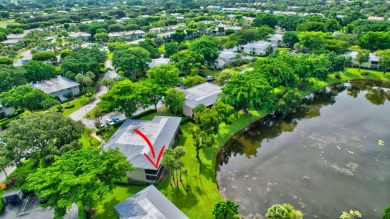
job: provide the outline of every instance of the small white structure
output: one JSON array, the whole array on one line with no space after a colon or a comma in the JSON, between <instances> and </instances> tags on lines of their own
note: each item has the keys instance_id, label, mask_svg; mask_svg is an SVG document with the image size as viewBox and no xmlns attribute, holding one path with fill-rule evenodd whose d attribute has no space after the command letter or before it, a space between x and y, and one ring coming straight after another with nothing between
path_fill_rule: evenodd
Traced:
<instances>
[{"instance_id":1,"label":"small white structure","mask_svg":"<svg viewBox=\"0 0 390 219\"><path fill-rule=\"evenodd\" d=\"M248 24L252 22L255 18L251 17L249 17L243 16L243 20L246 21L244 22Z\"/></svg>"},{"instance_id":2,"label":"small white structure","mask_svg":"<svg viewBox=\"0 0 390 219\"><path fill-rule=\"evenodd\" d=\"M114 134L111 138L104 146L105 151L110 148L114 149L118 148L119 150L133 166L134 170L127 173L127 177L134 180L142 181L152 183L160 180L162 174L164 169L161 165L162 156L157 168L148 161L144 154L148 154L149 158L153 158L152 151L145 140L135 132L136 129L147 136L154 148L156 158L155 162L157 161L157 157L163 146L167 149L172 147L175 141L175 138L178 132L181 119L181 117L176 117L156 116L150 121L134 120L130 119L126 120Z\"/></svg>"},{"instance_id":3,"label":"small white structure","mask_svg":"<svg viewBox=\"0 0 390 219\"><path fill-rule=\"evenodd\" d=\"M266 40L269 42L275 45L282 46L286 46L284 42L283 41L283 34L277 34L279 33L272 35Z\"/></svg>"},{"instance_id":4,"label":"small white structure","mask_svg":"<svg viewBox=\"0 0 390 219\"><path fill-rule=\"evenodd\" d=\"M193 111L192 111L197 105L202 104L208 107L212 105L217 101L218 97L218 96L222 91L220 86L207 82L203 83L185 90L182 91L186 94L186 98L183 104L183 113L184 115L192 117L193 115Z\"/></svg>"},{"instance_id":5,"label":"small white structure","mask_svg":"<svg viewBox=\"0 0 390 219\"><path fill-rule=\"evenodd\" d=\"M215 66L216 68L221 69L222 69L236 62L237 60L238 57L239 59L239 61L247 60L251 60L254 58L250 56L245 56L231 50L225 49L220 52L219 56L216 61Z\"/></svg>"},{"instance_id":6,"label":"small white structure","mask_svg":"<svg viewBox=\"0 0 390 219\"><path fill-rule=\"evenodd\" d=\"M13 107L6 107L0 104L0 118L4 118L14 114L15 112L15 108Z\"/></svg>"},{"instance_id":7,"label":"small white structure","mask_svg":"<svg viewBox=\"0 0 390 219\"><path fill-rule=\"evenodd\" d=\"M131 197L120 203L114 206L116 210L120 216L120 219L183 219L187 219L189 218L185 215L171 202L158 190L151 184L150 186L142 190Z\"/></svg>"},{"instance_id":8,"label":"small white structure","mask_svg":"<svg viewBox=\"0 0 390 219\"><path fill-rule=\"evenodd\" d=\"M69 36L74 38L79 39L83 41L88 41L90 39L91 35L91 34L84 32L72 32L68 34L70 35Z\"/></svg>"},{"instance_id":9,"label":"small white structure","mask_svg":"<svg viewBox=\"0 0 390 219\"><path fill-rule=\"evenodd\" d=\"M384 21L384 17L376 16L368 16L367 20L380 21Z\"/></svg>"},{"instance_id":10,"label":"small white structure","mask_svg":"<svg viewBox=\"0 0 390 219\"><path fill-rule=\"evenodd\" d=\"M169 64L170 59L168 58L164 58L162 55L161 57L156 59L152 59L152 60L153 61L148 64L149 68L153 68L157 66L159 66L163 64Z\"/></svg>"},{"instance_id":11,"label":"small white structure","mask_svg":"<svg viewBox=\"0 0 390 219\"><path fill-rule=\"evenodd\" d=\"M270 47L272 48L272 52L273 54L276 50L276 45L273 44L269 42L263 41L258 41L256 42L247 44L240 47L240 51L241 50L248 54L253 55L267 55L268 48Z\"/></svg>"},{"instance_id":12,"label":"small white structure","mask_svg":"<svg viewBox=\"0 0 390 219\"><path fill-rule=\"evenodd\" d=\"M57 78L52 78L54 79L46 80L32 85L34 87L43 91L46 93L58 98L62 101L65 101L67 96L70 97L76 96L80 94L79 83L62 76L58 76Z\"/></svg>"},{"instance_id":13,"label":"small white structure","mask_svg":"<svg viewBox=\"0 0 390 219\"><path fill-rule=\"evenodd\" d=\"M179 28L183 27L183 25L171 25L173 26L160 27L152 28L148 31L151 32L157 34L169 32L174 32Z\"/></svg>"},{"instance_id":14,"label":"small white structure","mask_svg":"<svg viewBox=\"0 0 390 219\"><path fill-rule=\"evenodd\" d=\"M361 64L361 67L365 68L374 69L379 69L380 65L379 63L380 59L381 58L374 53L370 53L369 56L369 61ZM359 66L359 64L356 58L358 54L358 52L356 51L347 51L343 54L346 56L350 56L352 58L352 62L354 66Z\"/></svg>"},{"instance_id":15,"label":"small white structure","mask_svg":"<svg viewBox=\"0 0 390 219\"><path fill-rule=\"evenodd\" d=\"M127 39L125 40L133 40L143 38L145 38L145 32L141 30L135 30L131 31L121 32L116 32L110 33L107 35L111 38L116 38L122 36L123 36Z\"/></svg>"}]
</instances>

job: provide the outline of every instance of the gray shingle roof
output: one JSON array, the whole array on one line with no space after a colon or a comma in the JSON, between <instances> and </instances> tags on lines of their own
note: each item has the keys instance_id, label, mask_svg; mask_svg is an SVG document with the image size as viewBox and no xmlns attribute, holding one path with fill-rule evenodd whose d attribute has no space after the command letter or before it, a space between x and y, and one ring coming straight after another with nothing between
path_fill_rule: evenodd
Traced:
<instances>
[{"instance_id":1,"label":"gray shingle roof","mask_svg":"<svg viewBox=\"0 0 390 219\"><path fill-rule=\"evenodd\" d=\"M129 198L115 206L115 208L119 214L122 219L141 219L145 218L168 219L187 219L189 218L185 215L171 202L158 190L152 185L151 185Z\"/></svg>"},{"instance_id":2,"label":"gray shingle roof","mask_svg":"<svg viewBox=\"0 0 390 219\"><path fill-rule=\"evenodd\" d=\"M65 77L59 76L56 78L52 78L54 79L46 80L32 85L36 88L39 89L40 89L45 92L45 93L50 94L80 85L80 84Z\"/></svg>"},{"instance_id":3,"label":"gray shingle roof","mask_svg":"<svg viewBox=\"0 0 390 219\"><path fill-rule=\"evenodd\" d=\"M176 117L156 116L150 121L132 120L130 119L126 120L114 134L108 142L104 145L104 149L113 148L118 148L131 164L136 168L149 169L157 169L145 158L144 153L146 153L152 158L152 154L148 145L139 135L134 132L135 128L139 130L148 137L154 148L156 157L163 146L168 147L176 132L181 120L181 117Z\"/></svg>"},{"instance_id":4,"label":"gray shingle roof","mask_svg":"<svg viewBox=\"0 0 390 219\"><path fill-rule=\"evenodd\" d=\"M207 107L215 103L218 98L218 96L222 91L220 86L207 82L190 88L185 90L184 91L186 95L186 100L184 101L184 105L189 106L187 107L193 108L197 106L199 104L203 104Z\"/></svg>"}]
</instances>

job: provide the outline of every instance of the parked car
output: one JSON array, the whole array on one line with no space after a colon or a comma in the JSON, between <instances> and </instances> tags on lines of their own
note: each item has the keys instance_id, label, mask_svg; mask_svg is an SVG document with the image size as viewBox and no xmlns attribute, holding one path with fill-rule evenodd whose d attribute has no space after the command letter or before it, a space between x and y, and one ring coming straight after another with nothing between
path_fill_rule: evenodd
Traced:
<instances>
[{"instance_id":1,"label":"parked car","mask_svg":"<svg viewBox=\"0 0 390 219\"><path fill-rule=\"evenodd\" d=\"M214 79L212 76L207 76L206 78L207 82L211 82L215 80Z\"/></svg>"},{"instance_id":2,"label":"parked car","mask_svg":"<svg viewBox=\"0 0 390 219\"><path fill-rule=\"evenodd\" d=\"M117 117L112 117L112 121L115 123L122 121Z\"/></svg>"},{"instance_id":3,"label":"parked car","mask_svg":"<svg viewBox=\"0 0 390 219\"><path fill-rule=\"evenodd\" d=\"M111 125L115 123L114 121L110 119L106 119L105 122L107 125Z\"/></svg>"},{"instance_id":4,"label":"parked car","mask_svg":"<svg viewBox=\"0 0 390 219\"><path fill-rule=\"evenodd\" d=\"M98 122L100 123L95 123L95 127L99 129L100 128L102 128L106 126L104 125L106 124L102 123Z\"/></svg>"}]
</instances>

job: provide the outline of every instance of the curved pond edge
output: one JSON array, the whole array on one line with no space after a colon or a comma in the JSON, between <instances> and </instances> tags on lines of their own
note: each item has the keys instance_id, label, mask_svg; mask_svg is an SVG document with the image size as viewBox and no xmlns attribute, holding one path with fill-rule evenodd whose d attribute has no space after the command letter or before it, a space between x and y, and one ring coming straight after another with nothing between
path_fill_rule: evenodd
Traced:
<instances>
[{"instance_id":1,"label":"curved pond edge","mask_svg":"<svg viewBox=\"0 0 390 219\"><path fill-rule=\"evenodd\" d=\"M218 157L221 152L226 145L230 143L233 139L240 136L244 134L244 132L251 128L253 126L262 121L266 117L271 115L270 111L265 113L265 114L254 119L234 133L230 135L227 139L219 145L218 146L218 150L215 156L213 164L215 165L214 168L215 182L219 193L224 200L227 198L221 194L220 190L217 177L218 166ZM318 87L315 89L310 89L309 87L308 91L303 91L303 99L308 95L314 92L319 91L329 86L337 85L340 84L352 81L357 81L378 82L385 83L390 85L390 77L386 77L386 80L378 80L367 78L361 78L355 79L351 78L337 81L333 82L325 82L324 86ZM383 74L382 71L381 74Z\"/></svg>"}]
</instances>

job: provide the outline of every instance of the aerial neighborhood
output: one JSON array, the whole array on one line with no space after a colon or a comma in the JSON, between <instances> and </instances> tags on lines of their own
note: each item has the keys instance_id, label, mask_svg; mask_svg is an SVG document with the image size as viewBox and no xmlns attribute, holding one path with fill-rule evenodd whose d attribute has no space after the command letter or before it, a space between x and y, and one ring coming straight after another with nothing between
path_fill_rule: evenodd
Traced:
<instances>
[{"instance_id":1,"label":"aerial neighborhood","mask_svg":"<svg viewBox=\"0 0 390 219\"><path fill-rule=\"evenodd\" d=\"M98 0L0 0L0 218L128 219L132 218L175 219L205 219L261 218L278 219L326 218L375 218L390 219L390 138L389 134L390 68L390 3L384 0L269 1L209 0Z\"/></svg>"}]
</instances>

